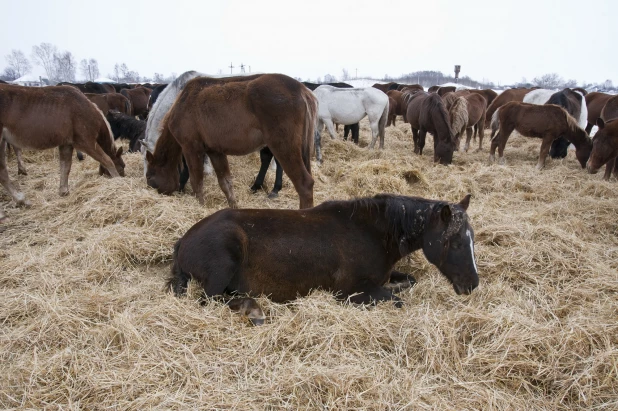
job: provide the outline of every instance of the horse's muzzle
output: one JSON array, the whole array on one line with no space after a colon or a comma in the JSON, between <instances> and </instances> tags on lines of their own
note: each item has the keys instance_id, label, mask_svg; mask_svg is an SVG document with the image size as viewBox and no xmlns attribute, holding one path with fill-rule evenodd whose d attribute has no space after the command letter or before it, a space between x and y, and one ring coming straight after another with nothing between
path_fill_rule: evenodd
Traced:
<instances>
[{"instance_id":1,"label":"horse's muzzle","mask_svg":"<svg viewBox=\"0 0 618 411\"><path fill-rule=\"evenodd\" d=\"M476 288L476 285L471 284L463 286L455 283L453 283L453 287L457 295L463 295L461 294L470 295L472 291Z\"/></svg>"},{"instance_id":2,"label":"horse's muzzle","mask_svg":"<svg viewBox=\"0 0 618 411\"><path fill-rule=\"evenodd\" d=\"M586 170L591 174L596 174L599 170L601 168L593 168L590 163L589 160L586 164Z\"/></svg>"}]
</instances>

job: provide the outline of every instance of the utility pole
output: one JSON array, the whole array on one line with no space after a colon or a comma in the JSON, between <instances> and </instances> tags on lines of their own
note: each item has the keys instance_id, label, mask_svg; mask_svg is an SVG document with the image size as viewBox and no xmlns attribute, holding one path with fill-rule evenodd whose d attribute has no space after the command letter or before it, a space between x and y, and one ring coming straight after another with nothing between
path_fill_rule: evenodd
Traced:
<instances>
[{"instance_id":1,"label":"utility pole","mask_svg":"<svg viewBox=\"0 0 618 411\"><path fill-rule=\"evenodd\" d=\"M355 78L358 79L358 70L356 67L355 71L356 75L355 73Z\"/></svg>"},{"instance_id":2,"label":"utility pole","mask_svg":"<svg viewBox=\"0 0 618 411\"><path fill-rule=\"evenodd\" d=\"M234 73L232 72L233 68L235 68L232 64L232 62L231 62L229 67L230 69L230 74Z\"/></svg>"},{"instance_id":3,"label":"utility pole","mask_svg":"<svg viewBox=\"0 0 618 411\"><path fill-rule=\"evenodd\" d=\"M458 80L461 66L459 65L455 65L455 82L458 83Z\"/></svg>"},{"instance_id":4,"label":"utility pole","mask_svg":"<svg viewBox=\"0 0 618 411\"><path fill-rule=\"evenodd\" d=\"M245 73L245 66L242 62L240 66L241 72L241 73Z\"/></svg>"}]
</instances>

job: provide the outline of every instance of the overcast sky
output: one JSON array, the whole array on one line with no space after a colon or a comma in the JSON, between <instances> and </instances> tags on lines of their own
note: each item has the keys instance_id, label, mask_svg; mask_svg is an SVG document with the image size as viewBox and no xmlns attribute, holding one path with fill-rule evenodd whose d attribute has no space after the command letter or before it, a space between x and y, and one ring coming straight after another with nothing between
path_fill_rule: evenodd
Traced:
<instances>
[{"instance_id":1,"label":"overcast sky","mask_svg":"<svg viewBox=\"0 0 618 411\"><path fill-rule=\"evenodd\" d=\"M222 1L218 2L170 0L125 1L0 0L2 19L0 26L0 69L7 65L4 57L13 49L20 49L30 56L33 45L48 42L73 53L78 62L83 58L97 58L102 76L112 73L114 64L123 62L142 75L180 73L193 69L208 73L229 72L230 61L237 67L243 63L260 72L279 72L304 79L322 77L327 73L340 77L345 67L353 77L357 68L359 77L395 76L419 70L437 70L450 74L455 64L462 65L461 76L507 84L553 72L580 82L601 82L609 78L618 84L618 0L521 0L509 2L492 0L364 1L311 0L306 2L289 0Z\"/></svg>"}]
</instances>

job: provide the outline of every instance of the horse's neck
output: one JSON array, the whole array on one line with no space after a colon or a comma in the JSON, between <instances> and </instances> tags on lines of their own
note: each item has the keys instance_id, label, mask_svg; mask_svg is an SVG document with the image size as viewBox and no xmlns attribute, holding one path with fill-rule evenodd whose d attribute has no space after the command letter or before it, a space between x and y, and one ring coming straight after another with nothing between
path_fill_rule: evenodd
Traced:
<instances>
[{"instance_id":1,"label":"horse's neck","mask_svg":"<svg viewBox=\"0 0 618 411\"><path fill-rule=\"evenodd\" d=\"M590 141L590 139L586 137L585 133L582 133L578 131L573 131L573 130L569 128L567 132L568 138L568 139L576 148L577 149L581 146L585 145L586 143ZM568 124L567 127L571 127Z\"/></svg>"}]
</instances>

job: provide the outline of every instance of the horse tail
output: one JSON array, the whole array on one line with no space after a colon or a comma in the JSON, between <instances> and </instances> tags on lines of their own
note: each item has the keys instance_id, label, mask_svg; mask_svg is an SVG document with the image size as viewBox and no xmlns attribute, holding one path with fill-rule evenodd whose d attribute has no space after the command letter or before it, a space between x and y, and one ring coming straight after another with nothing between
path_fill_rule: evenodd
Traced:
<instances>
[{"instance_id":1,"label":"horse tail","mask_svg":"<svg viewBox=\"0 0 618 411\"><path fill-rule=\"evenodd\" d=\"M389 103L387 99L387 102L384 108L382 115L379 120L378 127L378 134L380 138L380 148L383 148L384 144L385 132L386 125L388 120L389 107Z\"/></svg>"},{"instance_id":2,"label":"horse tail","mask_svg":"<svg viewBox=\"0 0 618 411\"><path fill-rule=\"evenodd\" d=\"M305 116L302 140L302 156L303 162L308 172L311 174L311 154L313 150L315 128L316 128L318 104L317 99L306 87L301 90L301 95L305 104L306 109L305 112Z\"/></svg>"},{"instance_id":3,"label":"horse tail","mask_svg":"<svg viewBox=\"0 0 618 411\"><path fill-rule=\"evenodd\" d=\"M126 114L129 115L131 115L131 103L129 99L127 98L126 97L125 106Z\"/></svg>"},{"instance_id":4,"label":"horse tail","mask_svg":"<svg viewBox=\"0 0 618 411\"><path fill-rule=\"evenodd\" d=\"M500 125L499 117L500 107L493 113L492 117L490 127L491 125L491 136L490 140L493 140L495 137Z\"/></svg>"},{"instance_id":5,"label":"horse tail","mask_svg":"<svg viewBox=\"0 0 618 411\"><path fill-rule=\"evenodd\" d=\"M467 104L467 100L462 97L458 97L453 102L449 111L451 123L451 128L454 134L460 134L467 124L469 119L468 116Z\"/></svg>"},{"instance_id":6,"label":"horse tail","mask_svg":"<svg viewBox=\"0 0 618 411\"><path fill-rule=\"evenodd\" d=\"M177 295L181 294L182 292L181 288L183 281L187 276L182 270L179 263L178 254L181 242L181 239L175 243L173 254L173 262L171 270L171 276L167 279L165 289L169 291L173 291Z\"/></svg>"}]
</instances>

